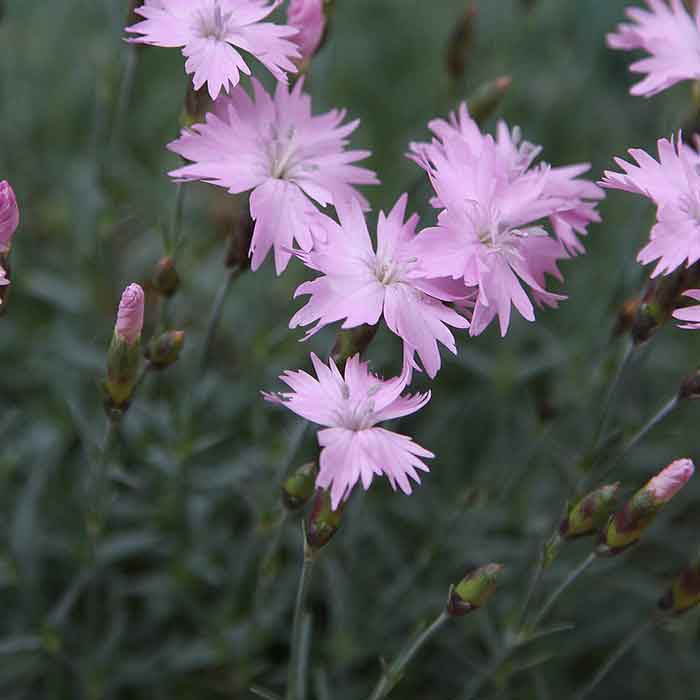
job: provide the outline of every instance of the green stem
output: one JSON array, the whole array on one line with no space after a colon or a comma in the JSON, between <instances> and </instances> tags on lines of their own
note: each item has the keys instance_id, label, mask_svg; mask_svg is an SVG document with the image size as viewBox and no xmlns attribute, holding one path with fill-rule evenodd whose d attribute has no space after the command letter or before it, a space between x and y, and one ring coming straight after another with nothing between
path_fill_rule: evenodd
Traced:
<instances>
[{"instance_id":1,"label":"green stem","mask_svg":"<svg viewBox=\"0 0 700 700\"><path fill-rule=\"evenodd\" d=\"M630 341L627 346L620 362L618 366L613 380L610 384L604 400L602 411L594 442L594 448L597 448L602 440L609 421L611 410L618 392L618 389L625 371L628 366L633 354L635 348L634 344Z\"/></svg>"},{"instance_id":2,"label":"green stem","mask_svg":"<svg viewBox=\"0 0 700 700\"><path fill-rule=\"evenodd\" d=\"M623 447L621 454L624 454L634 448L649 432L666 418L676 409L680 402L678 395L676 395L671 399L650 419L639 430Z\"/></svg>"},{"instance_id":3,"label":"green stem","mask_svg":"<svg viewBox=\"0 0 700 700\"><path fill-rule=\"evenodd\" d=\"M203 374L207 367L212 345L219 325L221 320L226 300L235 279L239 276L240 272L239 268L231 268L226 270L226 277L216 296L207 328L199 366L200 372Z\"/></svg>"},{"instance_id":4,"label":"green stem","mask_svg":"<svg viewBox=\"0 0 700 700\"><path fill-rule=\"evenodd\" d=\"M558 599L593 563L596 559L596 555L594 551L575 569L569 575L550 596L540 610L535 616L531 626L532 631L536 630L539 624L543 619Z\"/></svg>"},{"instance_id":5,"label":"green stem","mask_svg":"<svg viewBox=\"0 0 700 700\"><path fill-rule=\"evenodd\" d=\"M304 679L301 677L305 661L301 652L304 614L307 604L307 600L315 561L313 553L306 544L306 538L304 534L304 552L303 563L297 593L293 621L291 644L290 662L288 676L287 692L286 696L287 700L304 700L303 695ZM303 694L298 693L301 685Z\"/></svg>"},{"instance_id":6,"label":"green stem","mask_svg":"<svg viewBox=\"0 0 700 700\"><path fill-rule=\"evenodd\" d=\"M382 674L369 700L380 700L388 695L398 683L401 679L404 669L411 661L425 644L439 631L450 618L446 610L443 610L437 618L420 634L415 639L404 651L400 653L394 661Z\"/></svg>"},{"instance_id":7,"label":"green stem","mask_svg":"<svg viewBox=\"0 0 700 700\"><path fill-rule=\"evenodd\" d=\"M475 678L467 689L461 700L472 700L483 686L493 677L504 662L508 659L511 654L519 645L517 642L514 644L506 644L501 651L493 660L485 672Z\"/></svg>"},{"instance_id":8,"label":"green stem","mask_svg":"<svg viewBox=\"0 0 700 700\"><path fill-rule=\"evenodd\" d=\"M176 185L176 191L172 217L170 224L168 240L172 255L176 254L180 245L180 240L182 229L182 222L184 206L185 191L184 184L181 182Z\"/></svg>"},{"instance_id":9,"label":"green stem","mask_svg":"<svg viewBox=\"0 0 700 700\"><path fill-rule=\"evenodd\" d=\"M93 564L96 557L96 546L101 532L104 515L107 485L108 481L107 474L109 457L118 432L120 418L116 416L108 416L105 435L99 457L93 472L93 478L94 490L91 496L91 516L89 520L88 527L91 545L91 561Z\"/></svg>"},{"instance_id":10,"label":"green stem","mask_svg":"<svg viewBox=\"0 0 700 700\"><path fill-rule=\"evenodd\" d=\"M541 581L544 571L544 548L547 544L543 544L540 548L536 564L530 579L529 585L517 618L517 629L521 630L524 625L525 618L527 614L531 600Z\"/></svg>"},{"instance_id":11,"label":"green stem","mask_svg":"<svg viewBox=\"0 0 700 700\"><path fill-rule=\"evenodd\" d=\"M127 48L126 58L120 88L119 96L116 108L112 127L111 140L113 146L122 134L128 107L131 99L138 58L138 49L132 45Z\"/></svg>"},{"instance_id":12,"label":"green stem","mask_svg":"<svg viewBox=\"0 0 700 700\"><path fill-rule=\"evenodd\" d=\"M581 690L575 695L574 700L584 700L598 685L614 666L624 655L646 632L654 623L654 618L650 617L642 621L618 646L611 654L590 682Z\"/></svg>"}]
</instances>

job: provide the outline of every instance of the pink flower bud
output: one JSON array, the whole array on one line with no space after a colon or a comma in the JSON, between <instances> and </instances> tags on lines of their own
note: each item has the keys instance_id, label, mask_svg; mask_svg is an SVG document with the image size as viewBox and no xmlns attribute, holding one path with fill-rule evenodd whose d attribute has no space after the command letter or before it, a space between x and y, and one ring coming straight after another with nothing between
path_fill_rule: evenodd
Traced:
<instances>
[{"instance_id":1,"label":"pink flower bud","mask_svg":"<svg viewBox=\"0 0 700 700\"><path fill-rule=\"evenodd\" d=\"M19 224L19 210L14 191L7 181L2 181L0 184L0 252L6 251L9 247L13 236Z\"/></svg>"},{"instance_id":2,"label":"pink flower bud","mask_svg":"<svg viewBox=\"0 0 700 700\"><path fill-rule=\"evenodd\" d=\"M302 54L302 60L308 60L315 54L319 47L325 30L326 20L323 5L323 0L290 0L288 11L288 24L298 29L300 33L291 38L298 44Z\"/></svg>"},{"instance_id":3,"label":"pink flower bud","mask_svg":"<svg viewBox=\"0 0 700 700\"><path fill-rule=\"evenodd\" d=\"M132 344L139 340L143 328L144 308L144 292L140 285L132 282L124 291L120 301L115 329L115 333L128 344Z\"/></svg>"},{"instance_id":4,"label":"pink flower bud","mask_svg":"<svg viewBox=\"0 0 700 700\"><path fill-rule=\"evenodd\" d=\"M649 481L644 490L651 495L656 503L663 504L671 500L676 494L688 481L694 473L694 465L691 459L684 458L673 462Z\"/></svg>"}]
</instances>

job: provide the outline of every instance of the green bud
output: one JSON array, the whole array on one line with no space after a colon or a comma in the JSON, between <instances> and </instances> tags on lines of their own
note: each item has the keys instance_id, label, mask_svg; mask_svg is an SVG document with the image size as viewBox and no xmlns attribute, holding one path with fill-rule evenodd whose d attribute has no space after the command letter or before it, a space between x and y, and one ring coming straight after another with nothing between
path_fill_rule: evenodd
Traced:
<instances>
[{"instance_id":1,"label":"green bud","mask_svg":"<svg viewBox=\"0 0 700 700\"><path fill-rule=\"evenodd\" d=\"M160 259L154 269L152 277L152 283L154 288L163 296L170 297L176 292L179 286L180 282L179 276L175 266L175 262L172 257L167 256Z\"/></svg>"},{"instance_id":2,"label":"green bud","mask_svg":"<svg viewBox=\"0 0 700 700\"><path fill-rule=\"evenodd\" d=\"M695 561L683 570L675 580L670 588L665 595L659 602L659 607L676 615L680 615L687 612L691 609L700 604L700 561Z\"/></svg>"},{"instance_id":3,"label":"green bud","mask_svg":"<svg viewBox=\"0 0 700 700\"><path fill-rule=\"evenodd\" d=\"M167 331L151 339L147 347L146 356L153 367L157 369L164 369L170 366L176 362L184 345L185 335L184 331Z\"/></svg>"},{"instance_id":4,"label":"green bud","mask_svg":"<svg viewBox=\"0 0 700 700\"><path fill-rule=\"evenodd\" d=\"M129 402L138 378L141 363L140 340L136 339L134 343L129 343L115 331L110 344L107 357L107 377L104 384L110 406L116 408L124 407Z\"/></svg>"},{"instance_id":5,"label":"green bud","mask_svg":"<svg viewBox=\"0 0 700 700\"><path fill-rule=\"evenodd\" d=\"M472 117L480 126L493 114L500 104L504 97L512 82L511 76L501 76L501 77L483 84L467 100L469 111Z\"/></svg>"},{"instance_id":6,"label":"green bud","mask_svg":"<svg viewBox=\"0 0 700 700\"><path fill-rule=\"evenodd\" d=\"M369 326L365 324L352 329L339 331L336 340L332 353L332 357L336 364L342 368L348 359L358 353L362 355L375 337L378 329L378 325Z\"/></svg>"},{"instance_id":7,"label":"green bud","mask_svg":"<svg viewBox=\"0 0 700 700\"><path fill-rule=\"evenodd\" d=\"M458 80L462 78L465 74L468 57L474 43L474 39L476 20L478 13L476 6L470 3L466 10L459 19L452 32L448 43L446 60L448 73L451 79Z\"/></svg>"},{"instance_id":8,"label":"green bud","mask_svg":"<svg viewBox=\"0 0 700 700\"><path fill-rule=\"evenodd\" d=\"M286 479L281 488L282 502L286 509L290 511L295 511L300 509L306 504L313 494L315 489L315 483L318 472L317 466L315 462L311 462L303 465L296 470Z\"/></svg>"},{"instance_id":9,"label":"green bud","mask_svg":"<svg viewBox=\"0 0 700 700\"><path fill-rule=\"evenodd\" d=\"M451 589L447 607L448 614L453 617L463 616L485 605L495 592L498 577L504 568L503 565L491 563L476 569L465 576L458 585Z\"/></svg>"},{"instance_id":10,"label":"green bud","mask_svg":"<svg viewBox=\"0 0 700 700\"><path fill-rule=\"evenodd\" d=\"M561 522L559 530L561 536L566 539L570 539L592 534L604 525L614 507L617 494L620 486L619 482L614 484L603 486L591 492L573 506L566 517Z\"/></svg>"},{"instance_id":11,"label":"green bud","mask_svg":"<svg viewBox=\"0 0 700 700\"><path fill-rule=\"evenodd\" d=\"M314 498L306 529L306 537L308 546L313 553L317 552L327 545L340 527L344 502L340 504L337 510L332 510L330 494L327 490L318 489Z\"/></svg>"},{"instance_id":12,"label":"green bud","mask_svg":"<svg viewBox=\"0 0 700 700\"><path fill-rule=\"evenodd\" d=\"M652 522L661 506L656 502L648 491L641 489L633 497L620 511L610 518L601 535L597 551L598 555L613 556L620 554L638 542L646 529Z\"/></svg>"}]
</instances>

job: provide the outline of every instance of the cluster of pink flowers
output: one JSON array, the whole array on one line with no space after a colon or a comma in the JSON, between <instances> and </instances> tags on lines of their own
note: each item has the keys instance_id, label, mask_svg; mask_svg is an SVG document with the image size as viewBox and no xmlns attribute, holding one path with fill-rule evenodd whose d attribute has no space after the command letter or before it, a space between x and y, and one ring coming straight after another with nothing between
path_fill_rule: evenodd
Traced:
<instances>
[{"instance_id":1,"label":"cluster of pink flowers","mask_svg":"<svg viewBox=\"0 0 700 700\"><path fill-rule=\"evenodd\" d=\"M417 370L434 379L441 366L440 344L456 354L455 330L478 336L497 318L502 336L509 330L513 307L528 321L535 320L535 307L556 307L566 296L549 288L549 276L562 283L559 263L584 252L582 241L590 224L601 221L596 207L605 194L598 185L581 177L591 168L587 163L556 167L537 160L542 148L522 139L519 129L499 123L495 135L483 133L463 103L448 119L430 122L431 141L411 144L408 156L426 173L434 192L431 203L437 213L435 223L421 230L417 216L407 213L408 195L402 194L389 214L379 213L374 244L365 216L368 205L357 186L378 184L376 173L355 164L370 156L370 151L350 149L348 139L360 121L346 122L344 110L314 115L302 79L289 89L285 73L308 68L327 28L323 0L289 0L286 27L265 20L281 0L148 0L136 11L144 20L128 28L138 42L181 48L196 90L206 85L215 104L203 123L184 130L168 147L189 163L169 173L176 181L203 181L226 189L233 194L249 193L250 214L255 223L250 250L252 269L257 271L272 250L278 275L294 256L318 276L300 285L294 295L309 297L291 319L290 328L308 327L306 338L334 322L346 329L383 322L403 343L401 376L384 382L357 355L347 361L344 373L311 355L317 379L302 371L282 374L292 393L264 395L323 427L318 436L321 451L318 487L330 490L335 509L359 480L366 489L375 475L382 474L407 494L431 454L405 436L376 427L378 423L415 412L427 403L430 395L401 396ZM600 185L642 194L657 205L658 221L638 259L643 263L658 261L654 276L700 260L700 154L679 141L659 141L659 163L641 151L630 151L638 165L617 160L625 174L607 172ZM692 20L679 0L648 0L649 10L629 9L632 24L623 24L607 41L614 48L646 50L652 56L631 66L648 76L631 92L648 96L682 79L700 77L700 20ZM240 73L251 74L238 49L253 54L279 81L272 95L254 78L250 92L240 85ZM700 327L700 308L676 312L691 327Z\"/></svg>"}]
</instances>

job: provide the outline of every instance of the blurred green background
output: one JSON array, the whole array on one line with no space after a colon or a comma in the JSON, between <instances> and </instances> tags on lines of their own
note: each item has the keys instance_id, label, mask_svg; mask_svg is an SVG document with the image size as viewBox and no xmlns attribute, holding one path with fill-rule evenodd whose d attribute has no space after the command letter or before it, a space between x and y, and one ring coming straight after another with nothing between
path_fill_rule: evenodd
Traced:
<instances>
[{"instance_id":1,"label":"blurred green background","mask_svg":"<svg viewBox=\"0 0 700 700\"><path fill-rule=\"evenodd\" d=\"M22 226L14 244L12 297L0 325L0 692L4 700L51 698L187 699L248 698L251 682L283 693L293 604L301 560L301 531L293 517L279 529L278 485L302 421L261 401L259 390L280 388L277 376L283 369L306 367L310 349L323 354L332 342L331 329L303 345L286 324L298 305L290 295L305 273L296 262L278 279L270 265L237 281L226 307L208 372L193 384L207 318L224 273L226 199L206 185L186 185L183 246L176 257L183 284L168 310L172 326L187 331L187 347L177 367L147 379L124 422L111 466L109 514L95 564L91 563L84 518L91 499L88 474L105 433L99 386L120 292L131 281L147 282L173 215L175 187L164 174L178 162L163 146L175 136L187 82L178 50L132 49L122 41L126 3L115 0L5 1L0 28L0 177L12 182L22 207ZM507 566L499 592L486 609L450 624L417 659L392 697L414 700L459 700L466 687L500 649L524 593L534 558L581 474L578 467L593 444L602 398L625 342L610 339L617 307L639 292L646 278L634 259L653 221L653 209L639 198L613 192L601 206L604 224L591 227L587 255L562 264L568 301L529 324L516 317L505 340L492 328L477 339L459 338L459 358L445 357L428 407L397 426L438 455L422 486L409 498L393 493L384 479L352 497L341 531L320 560L312 591L311 697L320 700L367 698L380 672L379 657L393 658L408 637L438 613L449 589L471 565L500 560ZM463 0L338 0L332 36L314 63L310 84L317 112L342 105L362 121L352 145L374 150L370 163L384 184L367 190L376 212L413 186L420 171L404 157L409 141L428 137L426 123L488 80L507 73L514 81L500 113L556 165L590 160L595 178L631 145L653 149L655 140L678 129L691 103L688 83L647 101L629 96L631 56L605 49L604 36L623 16L625 0L491 0L481 2L464 78L450 88L444 61L448 38L468 3ZM549 619L576 627L525 646L482 689L479 697L544 700L568 696L591 676L616 643L649 613L677 570L699 550L699 485L692 482L630 554L598 565L562 597ZM693 699L700 684L698 617L691 615L673 629L656 629L635 646L591 697ZM637 354L622 382L609 427L632 432L662 405L700 358L700 336L668 326ZM614 467L611 476L630 491L675 457L697 455L699 407L689 401ZM590 539L568 545L545 577L536 604L591 550ZM400 345L382 332L368 354L378 371L395 371ZM130 59L135 69L132 99L121 117L117 113L121 80ZM312 431L306 431L292 467L317 455ZM410 203L428 225L434 216L420 187ZM279 534L281 540L261 578L261 560ZM150 295L147 329L157 322L157 300Z\"/></svg>"}]
</instances>

